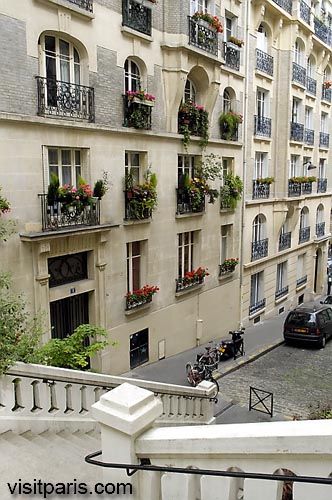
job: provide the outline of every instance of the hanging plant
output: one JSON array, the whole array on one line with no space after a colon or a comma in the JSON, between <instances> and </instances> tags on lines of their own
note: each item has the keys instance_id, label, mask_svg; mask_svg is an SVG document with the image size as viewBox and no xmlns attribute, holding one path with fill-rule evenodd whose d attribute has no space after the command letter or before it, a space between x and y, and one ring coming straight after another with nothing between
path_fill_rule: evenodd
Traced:
<instances>
[{"instance_id":1,"label":"hanging plant","mask_svg":"<svg viewBox=\"0 0 332 500\"><path fill-rule=\"evenodd\" d=\"M219 117L219 121L221 128L221 134L225 136L227 140L231 140L234 135L236 132L238 125L242 123L243 119L243 115L237 114L231 111L230 111L226 113L222 113Z\"/></svg>"}]
</instances>

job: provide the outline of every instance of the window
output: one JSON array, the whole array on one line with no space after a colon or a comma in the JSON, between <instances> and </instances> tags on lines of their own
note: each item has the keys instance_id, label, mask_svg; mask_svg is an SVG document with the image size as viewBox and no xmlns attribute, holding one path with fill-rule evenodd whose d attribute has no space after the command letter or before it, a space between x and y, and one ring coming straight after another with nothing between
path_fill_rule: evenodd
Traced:
<instances>
[{"instance_id":1,"label":"window","mask_svg":"<svg viewBox=\"0 0 332 500\"><path fill-rule=\"evenodd\" d=\"M267 52L267 34L265 29L263 25L260 25L257 32L257 48L264 52Z\"/></svg>"},{"instance_id":2,"label":"window","mask_svg":"<svg viewBox=\"0 0 332 500\"><path fill-rule=\"evenodd\" d=\"M294 50L294 62L299 65L301 66L302 64L302 56L300 44L299 44L297 40L295 43Z\"/></svg>"},{"instance_id":3,"label":"window","mask_svg":"<svg viewBox=\"0 0 332 500\"><path fill-rule=\"evenodd\" d=\"M328 128L327 125L328 122L327 121L328 116L327 113L321 113L321 124L320 131L323 133L327 133Z\"/></svg>"},{"instance_id":4,"label":"window","mask_svg":"<svg viewBox=\"0 0 332 500\"><path fill-rule=\"evenodd\" d=\"M316 216L316 224L319 224L323 222L324 220L324 208L322 204L321 204L317 207Z\"/></svg>"},{"instance_id":5,"label":"window","mask_svg":"<svg viewBox=\"0 0 332 500\"><path fill-rule=\"evenodd\" d=\"M306 67L307 72L307 76L312 78L314 73L313 65L311 60L309 57L307 60L307 69Z\"/></svg>"},{"instance_id":6,"label":"window","mask_svg":"<svg viewBox=\"0 0 332 500\"><path fill-rule=\"evenodd\" d=\"M319 161L318 176L319 179L324 179L326 176L326 159L321 158Z\"/></svg>"},{"instance_id":7,"label":"window","mask_svg":"<svg viewBox=\"0 0 332 500\"><path fill-rule=\"evenodd\" d=\"M250 312L255 312L254 310L257 305L261 303L263 299L264 277L263 271L260 272L252 275L251 276L250 299L250 308L253 310ZM265 304L262 304L263 308Z\"/></svg>"},{"instance_id":8,"label":"window","mask_svg":"<svg viewBox=\"0 0 332 500\"><path fill-rule=\"evenodd\" d=\"M196 177L195 176L195 156L182 155L178 155L178 187L184 187L185 179L186 175L190 178Z\"/></svg>"},{"instance_id":9,"label":"window","mask_svg":"<svg viewBox=\"0 0 332 500\"><path fill-rule=\"evenodd\" d=\"M184 92L184 102L196 102L196 89L194 85L191 80L187 79L186 82Z\"/></svg>"},{"instance_id":10,"label":"window","mask_svg":"<svg viewBox=\"0 0 332 500\"><path fill-rule=\"evenodd\" d=\"M133 178L133 183L134 185L139 183L140 181L140 173L141 157L140 153L136 152L125 151L125 175L131 174Z\"/></svg>"},{"instance_id":11,"label":"window","mask_svg":"<svg viewBox=\"0 0 332 500\"><path fill-rule=\"evenodd\" d=\"M308 129L312 130L312 108L306 107L305 110L305 128Z\"/></svg>"},{"instance_id":12,"label":"window","mask_svg":"<svg viewBox=\"0 0 332 500\"><path fill-rule=\"evenodd\" d=\"M232 101L230 93L227 89L225 89L223 95L223 112L226 113L232 111Z\"/></svg>"},{"instance_id":13,"label":"window","mask_svg":"<svg viewBox=\"0 0 332 500\"><path fill-rule=\"evenodd\" d=\"M130 59L126 59L124 68L125 80L125 91L126 91L130 90L135 92L141 90L141 81L140 72L139 68L135 62Z\"/></svg>"},{"instance_id":14,"label":"window","mask_svg":"<svg viewBox=\"0 0 332 500\"><path fill-rule=\"evenodd\" d=\"M299 155L291 155L290 165L290 169L289 176L290 178L298 176L299 170L299 159L300 159Z\"/></svg>"},{"instance_id":15,"label":"window","mask_svg":"<svg viewBox=\"0 0 332 500\"><path fill-rule=\"evenodd\" d=\"M133 242L127 243L127 292L132 292L139 289L142 285L141 284L141 247L142 245L140 241Z\"/></svg>"},{"instance_id":16,"label":"window","mask_svg":"<svg viewBox=\"0 0 332 500\"><path fill-rule=\"evenodd\" d=\"M256 152L255 157L255 166L254 179L258 180L256 179L267 177L267 153L263 152Z\"/></svg>"},{"instance_id":17,"label":"window","mask_svg":"<svg viewBox=\"0 0 332 500\"><path fill-rule=\"evenodd\" d=\"M297 267L297 280L299 280L305 276L304 272L305 254L303 254L298 256Z\"/></svg>"},{"instance_id":18,"label":"window","mask_svg":"<svg viewBox=\"0 0 332 500\"><path fill-rule=\"evenodd\" d=\"M51 172L58 176L60 184L61 185L69 184L78 187L78 176L81 175L84 177L82 173L83 169L83 164L84 150L79 149L57 148L50 147L46 149L47 167L48 172L47 175L47 185L50 181L51 177Z\"/></svg>"},{"instance_id":19,"label":"window","mask_svg":"<svg viewBox=\"0 0 332 500\"><path fill-rule=\"evenodd\" d=\"M233 168L234 158L230 157L223 157L222 160L222 182L223 186L227 175L227 174L232 172L233 170Z\"/></svg>"},{"instance_id":20,"label":"window","mask_svg":"<svg viewBox=\"0 0 332 500\"><path fill-rule=\"evenodd\" d=\"M57 37L49 35L42 35L41 40L42 47L45 55L45 74L46 78L54 80L59 80L63 82L70 83L80 84L81 76L80 58L78 50L74 47L72 43Z\"/></svg>"},{"instance_id":21,"label":"window","mask_svg":"<svg viewBox=\"0 0 332 500\"><path fill-rule=\"evenodd\" d=\"M132 369L140 365L141 365L149 360L149 329L147 328L140 331L130 336L130 369Z\"/></svg>"},{"instance_id":22,"label":"window","mask_svg":"<svg viewBox=\"0 0 332 500\"><path fill-rule=\"evenodd\" d=\"M208 0L192 0L191 3L191 15L192 15L196 12L202 12L207 13L208 11Z\"/></svg>"},{"instance_id":23,"label":"window","mask_svg":"<svg viewBox=\"0 0 332 500\"><path fill-rule=\"evenodd\" d=\"M192 232L187 232L178 234L178 277L181 278L188 272L194 269L194 253L195 231L190 231Z\"/></svg>"},{"instance_id":24,"label":"window","mask_svg":"<svg viewBox=\"0 0 332 500\"><path fill-rule=\"evenodd\" d=\"M267 93L263 90L257 89L256 100L256 112L257 116L262 117L267 117L269 113L268 112L268 97Z\"/></svg>"},{"instance_id":25,"label":"window","mask_svg":"<svg viewBox=\"0 0 332 500\"><path fill-rule=\"evenodd\" d=\"M308 227L308 219L309 213L307 208L305 207L301 210L300 217L300 230L305 228Z\"/></svg>"},{"instance_id":26,"label":"window","mask_svg":"<svg viewBox=\"0 0 332 500\"><path fill-rule=\"evenodd\" d=\"M301 102L299 99L293 98L292 105L292 122L295 123L300 123L300 110Z\"/></svg>"},{"instance_id":27,"label":"window","mask_svg":"<svg viewBox=\"0 0 332 500\"><path fill-rule=\"evenodd\" d=\"M277 265L276 284L276 292L279 292L283 290L287 285L287 262L282 262Z\"/></svg>"},{"instance_id":28,"label":"window","mask_svg":"<svg viewBox=\"0 0 332 500\"><path fill-rule=\"evenodd\" d=\"M220 253L220 264L221 264L228 258L232 256L230 254L231 250L231 243L232 225L225 225L221 226L221 232Z\"/></svg>"},{"instance_id":29,"label":"window","mask_svg":"<svg viewBox=\"0 0 332 500\"><path fill-rule=\"evenodd\" d=\"M262 214L258 214L255 218L253 222L252 229L252 242L258 242L266 238L265 233L266 233L265 226L265 219L263 215Z\"/></svg>"}]
</instances>

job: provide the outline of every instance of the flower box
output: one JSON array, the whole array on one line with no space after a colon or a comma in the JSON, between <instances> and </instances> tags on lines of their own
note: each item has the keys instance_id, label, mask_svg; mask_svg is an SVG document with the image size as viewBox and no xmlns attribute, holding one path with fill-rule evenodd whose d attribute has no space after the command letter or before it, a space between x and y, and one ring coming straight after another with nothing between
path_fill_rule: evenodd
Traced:
<instances>
[{"instance_id":1,"label":"flower box","mask_svg":"<svg viewBox=\"0 0 332 500\"><path fill-rule=\"evenodd\" d=\"M137 97L133 97L133 98L129 100L131 100L131 102L139 104L146 106L148 106L153 107L155 103L153 102L155 101L141 99Z\"/></svg>"},{"instance_id":2,"label":"flower box","mask_svg":"<svg viewBox=\"0 0 332 500\"><path fill-rule=\"evenodd\" d=\"M228 48L231 48L235 50L239 51L241 47L237 45L232 42L226 42Z\"/></svg>"}]
</instances>

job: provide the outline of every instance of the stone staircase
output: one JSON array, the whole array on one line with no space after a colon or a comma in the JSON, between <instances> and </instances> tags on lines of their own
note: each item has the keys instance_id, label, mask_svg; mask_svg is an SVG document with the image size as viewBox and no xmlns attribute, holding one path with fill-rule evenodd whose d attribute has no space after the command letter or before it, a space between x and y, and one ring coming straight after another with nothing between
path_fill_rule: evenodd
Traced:
<instances>
[{"instance_id":1,"label":"stone staircase","mask_svg":"<svg viewBox=\"0 0 332 500\"><path fill-rule=\"evenodd\" d=\"M92 490L95 484L102 481L102 468L87 464L84 460L85 455L101 449L100 436L99 430L93 430L86 432L79 430L72 432L68 430L61 430L57 433L54 429L38 433L27 431L20 433L9 430L0 434L0 467L2 480L0 482L0 500L18 500L34 497L32 489L31 496L19 490L19 484L28 483L32 484L40 480L44 483L50 483L54 486L58 483L84 483ZM12 496L6 483L10 483L12 488L17 483L16 495ZM64 498L77 498L77 495L71 494ZM49 498L61 498L65 495L58 496L54 494ZM95 498L95 494L89 494L91 499ZM43 495L36 495L36 498L43 498ZM71 491L72 494L74 486Z\"/></svg>"}]
</instances>

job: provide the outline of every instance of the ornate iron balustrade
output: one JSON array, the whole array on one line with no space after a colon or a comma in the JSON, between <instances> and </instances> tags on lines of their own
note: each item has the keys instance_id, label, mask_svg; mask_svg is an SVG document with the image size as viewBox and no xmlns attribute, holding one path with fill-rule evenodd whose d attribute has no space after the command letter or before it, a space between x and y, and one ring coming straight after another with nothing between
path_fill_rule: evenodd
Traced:
<instances>
[{"instance_id":1,"label":"ornate iron balustrade","mask_svg":"<svg viewBox=\"0 0 332 500\"><path fill-rule=\"evenodd\" d=\"M254 241L251 244L251 259L252 261L260 259L267 256L268 254L268 238L262 240Z\"/></svg>"},{"instance_id":2,"label":"ornate iron balustrade","mask_svg":"<svg viewBox=\"0 0 332 500\"><path fill-rule=\"evenodd\" d=\"M291 122L290 139L299 142L303 142L304 134L304 125L299 123L293 122Z\"/></svg>"},{"instance_id":3,"label":"ornate iron balustrade","mask_svg":"<svg viewBox=\"0 0 332 500\"><path fill-rule=\"evenodd\" d=\"M204 212L205 208L205 197L202 198L200 203L196 204L190 195L190 192L185 188L176 188L177 198L177 214L194 213Z\"/></svg>"},{"instance_id":4,"label":"ornate iron balustrade","mask_svg":"<svg viewBox=\"0 0 332 500\"><path fill-rule=\"evenodd\" d=\"M146 208L144 203L139 195L138 195L133 191L128 190L124 192L125 196L125 220L139 220L150 219L152 216L152 209Z\"/></svg>"},{"instance_id":5,"label":"ornate iron balustrade","mask_svg":"<svg viewBox=\"0 0 332 500\"><path fill-rule=\"evenodd\" d=\"M286 286L280 289L275 292L275 300L277 300L283 297L288 294L289 288L290 287Z\"/></svg>"},{"instance_id":6,"label":"ornate iron balustrade","mask_svg":"<svg viewBox=\"0 0 332 500\"><path fill-rule=\"evenodd\" d=\"M200 110L201 109L196 108L195 113L186 113L179 111L178 114L178 133L183 134L183 127L187 126L189 130L191 135L197 136L199 137L203 137L205 133L204 131L208 123L208 114L204 109Z\"/></svg>"},{"instance_id":7,"label":"ornate iron balustrade","mask_svg":"<svg viewBox=\"0 0 332 500\"><path fill-rule=\"evenodd\" d=\"M325 222L320 222L316 224L316 236L319 237L323 237L325 234Z\"/></svg>"},{"instance_id":8,"label":"ornate iron balustrade","mask_svg":"<svg viewBox=\"0 0 332 500\"><path fill-rule=\"evenodd\" d=\"M130 127L143 130L150 130L152 123L152 109L153 103L149 101L141 101L133 99L130 99L126 96L124 96L124 118L123 127Z\"/></svg>"},{"instance_id":9,"label":"ornate iron balustrade","mask_svg":"<svg viewBox=\"0 0 332 500\"><path fill-rule=\"evenodd\" d=\"M81 8L90 12L93 12L93 0L68 0L69 2L74 4Z\"/></svg>"},{"instance_id":10,"label":"ornate iron balustrade","mask_svg":"<svg viewBox=\"0 0 332 500\"><path fill-rule=\"evenodd\" d=\"M317 192L324 193L327 191L327 178L318 178L317 181Z\"/></svg>"},{"instance_id":11,"label":"ornate iron balustrade","mask_svg":"<svg viewBox=\"0 0 332 500\"><path fill-rule=\"evenodd\" d=\"M300 3L300 18L305 21L309 26L310 24L310 8L305 1L301 0Z\"/></svg>"},{"instance_id":12,"label":"ornate iron balustrade","mask_svg":"<svg viewBox=\"0 0 332 500\"><path fill-rule=\"evenodd\" d=\"M301 194L305 195L308 194L312 194L312 182L303 182L305 183L301 183Z\"/></svg>"},{"instance_id":13,"label":"ornate iron balustrade","mask_svg":"<svg viewBox=\"0 0 332 500\"><path fill-rule=\"evenodd\" d=\"M305 88L306 84L306 69L298 64L294 62L293 61L292 70L292 81L300 84L304 86Z\"/></svg>"},{"instance_id":14,"label":"ornate iron balustrade","mask_svg":"<svg viewBox=\"0 0 332 500\"><path fill-rule=\"evenodd\" d=\"M233 69L238 70L239 70L240 66L240 48L236 48L232 45L229 45L226 41L224 44L224 51L225 65Z\"/></svg>"},{"instance_id":15,"label":"ornate iron balustrade","mask_svg":"<svg viewBox=\"0 0 332 500\"><path fill-rule=\"evenodd\" d=\"M122 25L126 26L136 31L138 31L144 34L151 36L151 9L145 6L144 6L142 2L137 2L134 0L122 0L122 10L123 18Z\"/></svg>"},{"instance_id":16,"label":"ornate iron balustrade","mask_svg":"<svg viewBox=\"0 0 332 500\"><path fill-rule=\"evenodd\" d=\"M320 132L319 141L319 145L328 148L329 146L329 135L328 133Z\"/></svg>"},{"instance_id":17,"label":"ornate iron balustrade","mask_svg":"<svg viewBox=\"0 0 332 500\"><path fill-rule=\"evenodd\" d=\"M276 4L285 10L290 14L292 13L292 0L273 0Z\"/></svg>"},{"instance_id":18,"label":"ornate iron balustrade","mask_svg":"<svg viewBox=\"0 0 332 500\"><path fill-rule=\"evenodd\" d=\"M266 183L259 182L258 180L253 180L253 199L268 199L270 195L270 184Z\"/></svg>"},{"instance_id":19,"label":"ornate iron balustrade","mask_svg":"<svg viewBox=\"0 0 332 500\"><path fill-rule=\"evenodd\" d=\"M299 183L295 182L290 179L288 181L288 195L289 197L300 196L301 194L301 183Z\"/></svg>"},{"instance_id":20,"label":"ornate iron balustrade","mask_svg":"<svg viewBox=\"0 0 332 500\"><path fill-rule=\"evenodd\" d=\"M205 22L201 20L196 20L189 16L189 44L201 49L214 55L218 55L218 35L217 31L210 26Z\"/></svg>"},{"instance_id":21,"label":"ornate iron balustrade","mask_svg":"<svg viewBox=\"0 0 332 500\"><path fill-rule=\"evenodd\" d=\"M143 305L148 304L152 302L152 296L149 296L145 297L141 297L139 301L135 302L130 301L128 298L127 296L126 298L126 308L125 308L127 311L139 308Z\"/></svg>"},{"instance_id":22,"label":"ornate iron balustrade","mask_svg":"<svg viewBox=\"0 0 332 500\"><path fill-rule=\"evenodd\" d=\"M314 130L305 128L304 131L304 143L308 145L313 145L314 143Z\"/></svg>"},{"instance_id":23,"label":"ornate iron balustrade","mask_svg":"<svg viewBox=\"0 0 332 500\"><path fill-rule=\"evenodd\" d=\"M74 206L69 205L65 202L57 201L51 204L48 203L47 194L39 194L41 203L42 223L42 231L47 231L68 228L75 226L91 226L100 225L100 202L98 199L94 199L94 203L91 205L86 205L82 202L77 204Z\"/></svg>"},{"instance_id":24,"label":"ornate iron balustrade","mask_svg":"<svg viewBox=\"0 0 332 500\"><path fill-rule=\"evenodd\" d=\"M331 44L332 37L331 34L331 30L321 21L318 18L314 17L314 32L317 37L325 43L329 45Z\"/></svg>"},{"instance_id":25,"label":"ornate iron balustrade","mask_svg":"<svg viewBox=\"0 0 332 500\"><path fill-rule=\"evenodd\" d=\"M45 115L66 117L71 118L88 120L89 122L93 122L95 118L94 89L90 87L75 84L57 80L52 78L36 77L37 82L38 102L38 115L44 116Z\"/></svg>"},{"instance_id":26,"label":"ornate iron balustrade","mask_svg":"<svg viewBox=\"0 0 332 500\"><path fill-rule=\"evenodd\" d=\"M300 228L299 233L299 244L306 242L310 240L310 227L302 227L304 228Z\"/></svg>"},{"instance_id":27,"label":"ornate iron balustrade","mask_svg":"<svg viewBox=\"0 0 332 500\"><path fill-rule=\"evenodd\" d=\"M317 82L316 80L309 76L307 76L306 79L306 89L310 94L315 95L316 95L317 89Z\"/></svg>"},{"instance_id":28,"label":"ornate iron balustrade","mask_svg":"<svg viewBox=\"0 0 332 500\"><path fill-rule=\"evenodd\" d=\"M230 138L229 136L228 138L229 126L226 122L222 122L221 124L220 122L220 127L221 139L226 140L234 141L238 141L238 125L235 126L234 129L233 133Z\"/></svg>"},{"instance_id":29,"label":"ornate iron balustrade","mask_svg":"<svg viewBox=\"0 0 332 500\"><path fill-rule=\"evenodd\" d=\"M287 249L291 247L291 232L287 232L285 233L281 233L279 237L279 251L281 251Z\"/></svg>"},{"instance_id":30,"label":"ornate iron balustrade","mask_svg":"<svg viewBox=\"0 0 332 500\"><path fill-rule=\"evenodd\" d=\"M182 277L183 278L178 278L174 281L176 281L176 293L196 287L196 286L204 283L204 277L202 276L195 276L189 281Z\"/></svg>"},{"instance_id":31,"label":"ornate iron balustrade","mask_svg":"<svg viewBox=\"0 0 332 500\"><path fill-rule=\"evenodd\" d=\"M256 69L265 73L269 75L269 76L273 76L273 57L267 53L259 49L256 49Z\"/></svg>"},{"instance_id":32,"label":"ornate iron balustrade","mask_svg":"<svg viewBox=\"0 0 332 500\"><path fill-rule=\"evenodd\" d=\"M331 103L332 97L332 89L327 87L323 84L322 87L322 100L326 101Z\"/></svg>"},{"instance_id":33,"label":"ornate iron balustrade","mask_svg":"<svg viewBox=\"0 0 332 500\"><path fill-rule=\"evenodd\" d=\"M266 303L266 299L265 298L260 300L255 303L251 304L249 307L249 315L251 315L259 311L265 307Z\"/></svg>"},{"instance_id":34,"label":"ornate iron balustrade","mask_svg":"<svg viewBox=\"0 0 332 500\"><path fill-rule=\"evenodd\" d=\"M258 136L271 137L271 118L266 117L258 115L255 115L254 120L254 134Z\"/></svg>"},{"instance_id":35,"label":"ornate iron balustrade","mask_svg":"<svg viewBox=\"0 0 332 500\"><path fill-rule=\"evenodd\" d=\"M304 276L298 279L297 278L296 286L299 287L304 284L307 283L307 275L304 275Z\"/></svg>"}]
</instances>

